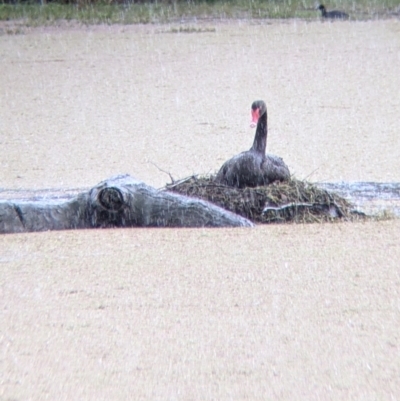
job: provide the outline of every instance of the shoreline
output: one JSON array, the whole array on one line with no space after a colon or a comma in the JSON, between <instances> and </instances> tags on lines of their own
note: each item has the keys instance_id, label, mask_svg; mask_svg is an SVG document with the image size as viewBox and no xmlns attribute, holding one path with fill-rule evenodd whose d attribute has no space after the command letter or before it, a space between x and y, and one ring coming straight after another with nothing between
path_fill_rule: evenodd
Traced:
<instances>
[{"instance_id":1,"label":"shoreline","mask_svg":"<svg viewBox=\"0 0 400 401\"><path fill-rule=\"evenodd\" d=\"M135 22L128 23L120 22L95 22L81 21L77 19L58 19L46 21L39 25L35 25L35 21L28 18L22 19L0 20L0 35L9 34L17 34L22 32L14 32L15 29L24 28L29 32L39 30L51 31L61 29L66 31L71 30L93 30L109 28L127 28L131 27L144 28L152 28L156 26L166 26L177 25L181 26L200 25L239 25L243 24L256 25L289 24L296 22L302 22L311 23L315 22L328 23L355 23L372 22L394 20L400 20L400 6L398 11L368 18L357 18L345 20L334 20L324 19L319 17L315 18L292 17L284 18L263 18L241 17L234 18L230 17L192 17L178 18L165 21ZM186 33L184 32L175 32L178 33Z\"/></svg>"}]
</instances>

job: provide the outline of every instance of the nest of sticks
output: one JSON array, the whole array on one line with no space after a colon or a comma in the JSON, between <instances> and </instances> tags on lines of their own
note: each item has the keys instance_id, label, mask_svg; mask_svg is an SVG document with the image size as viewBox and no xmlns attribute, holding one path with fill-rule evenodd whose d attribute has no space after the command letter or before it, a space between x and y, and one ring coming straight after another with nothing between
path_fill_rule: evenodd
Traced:
<instances>
[{"instance_id":1,"label":"nest of sticks","mask_svg":"<svg viewBox=\"0 0 400 401\"><path fill-rule=\"evenodd\" d=\"M266 186L242 189L230 187L216 183L213 176L192 176L166 185L165 190L191 197L203 199L249 219L256 223L284 223L288 222L307 223L341 220L352 220L354 217L352 213L352 205L345 199L336 194L332 193L320 188L313 184L295 179L285 182L277 182Z\"/></svg>"}]
</instances>

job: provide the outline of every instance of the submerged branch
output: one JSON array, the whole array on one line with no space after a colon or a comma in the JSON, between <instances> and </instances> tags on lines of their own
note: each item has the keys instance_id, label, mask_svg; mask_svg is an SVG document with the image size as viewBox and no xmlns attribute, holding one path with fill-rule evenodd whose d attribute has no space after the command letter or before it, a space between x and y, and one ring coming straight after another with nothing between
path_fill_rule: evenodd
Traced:
<instances>
[{"instance_id":1,"label":"submerged branch","mask_svg":"<svg viewBox=\"0 0 400 401\"><path fill-rule=\"evenodd\" d=\"M68 198L39 198L17 199L0 201L0 233L11 233L84 228L129 227L250 227L254 224L246 219L208 202L165 191L159 191L127 175L123 175L110 178L102 182L90 190Z\"/></svg>"}]
</instances>

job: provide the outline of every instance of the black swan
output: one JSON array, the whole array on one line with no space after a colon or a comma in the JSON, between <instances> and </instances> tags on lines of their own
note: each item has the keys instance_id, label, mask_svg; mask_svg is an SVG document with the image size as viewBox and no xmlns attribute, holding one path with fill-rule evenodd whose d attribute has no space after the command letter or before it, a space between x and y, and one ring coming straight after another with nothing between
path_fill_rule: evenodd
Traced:
<instances>
[{"instance_id":1,"label":"black swan","mask_svg":"<svg viewBox=\"0 0 400 401\"><path fill-rule=\"evenodd\" d=\"M267 109L264 101L259 100L252 103L252 123L257 125L254 141L250 150L240 153L224 163L217 174L215 180L219 183L238 188L249 187L253 187L267 185L275 181L282 181L290 179L290 173L288 168L281 158L277 156L266 154L267 135L268 131L267 122Z\"/></svg>"},{"instance_id":2,"label":"black swan","mask_svg":"<svg viewBox=\"0 0 400 401\"><path fill-rule=\"evenodd\" d=\"M326 11L325 5L321 4L316 8L319 10L320 10L323 18L336 19L345 19L349 18L349 15L341 11L334 10L332 11Z\"/></svg>"}]
</instances>

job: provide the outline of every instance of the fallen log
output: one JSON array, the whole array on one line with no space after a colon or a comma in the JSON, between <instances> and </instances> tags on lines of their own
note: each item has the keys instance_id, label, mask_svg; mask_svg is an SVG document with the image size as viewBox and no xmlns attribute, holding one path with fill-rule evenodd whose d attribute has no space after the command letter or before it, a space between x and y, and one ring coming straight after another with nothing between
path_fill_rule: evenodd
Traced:
<instances>
[{"instance_id":1,"label":"fallen log","mask_svg":"<svg viewBox=\"0 0 400 401\"><path fill-rule=\"evenodd\" d=\"M55 230L116 227L248 227L254 225L251 221L264 223L289 221L306 222L347 219L353 215L357 216L376 217L387 216L400 217L400 183L355 182L351 183L323 183L311 184L300 182L273 185L266 187L239 189L219 185L209 178L189 177L168 185L162 190L157 190L127 175L111 177L91 189L6 190L0 188L0 233L10 233ZM290 200L291 194L296 194L296 200ZM328 192L318 193L316 187ZM315 219L316 214L323 217ZM310 220L303 217L311 216Z\"/></svg>"},{"instance_id":2,"label":"fallen log","mask_svg":"<svg viewBox=\"0 0 400 401\"><path fill-rule=\"evenodd\" d=\"M90 190L75 194L71 193L59 194L49 191L44 197L37 193L21 193L12 199L0 200L0 233L14 233L57 230L93 228L124 227L249 227L254 226L252 222L244 218L203 200L195 199L166 191L160 191L127 175L121 175L105 180Z\"/></svg>"},{"instance_id":3,"label":"fallen log","mask_svg":"<svg viewBox=\"0 0 400 401\"><path fill-rule=\"evenodd\" d=\"M385 183L375 182L337 182L335 183L316 183L318 187L325 189L331 193L334 193L348 200L353 206L353 212L372 217L378 217L384 214L391 215L395 217L400 217L400 182L389 182Z\"/></svg>"}]
</instances>

